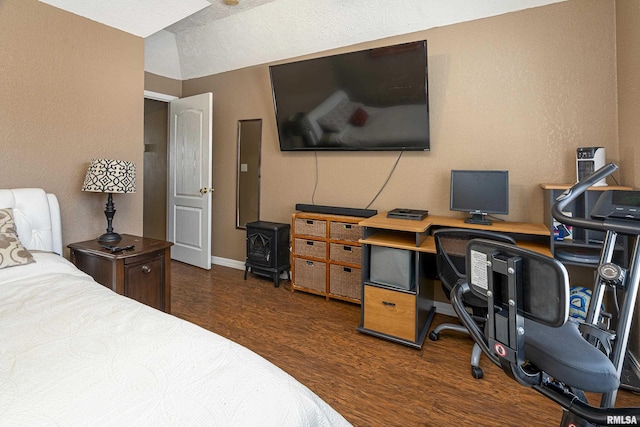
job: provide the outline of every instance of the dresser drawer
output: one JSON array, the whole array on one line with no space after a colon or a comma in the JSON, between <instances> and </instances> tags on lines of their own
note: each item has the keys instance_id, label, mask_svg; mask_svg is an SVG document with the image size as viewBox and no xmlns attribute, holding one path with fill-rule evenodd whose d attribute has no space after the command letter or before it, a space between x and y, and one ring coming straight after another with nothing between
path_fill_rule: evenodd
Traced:
<instances>
[{"instance_id":1,"label":"dresser drawer","mask_svg":"<svg viewBox=\"0 0 640 427\"><path fill-rule=\"evenodd\" d=\"M125 278L124 291L126 296L146 304L157 309L162 310L164 306L164 256L157 256L155 257L140 257L144 258L135 263L129 263L125 262Z\"/></svg>"},{"instance_id":2,"label":"dresser drawer","mask_svg":"<svg viewBox=\"0 0 640 427\"><path fill-rule=\"evenodd\" d=\"M330 293L358 300L362 299L361 298L362 281L361 268L353 268L335 264L331 264L329 270L330 279L329 282L329 289Z\"/></svg>"},{"instance_id":3,"label":"dresser drawer","mask_svg":"<svg viewBox=\"0 0 640 427\"><path fill-rule=\"evenodd\" d=\"M324 259L326 258L326 242L322 241L308 240L307 239L295 238L294 243L294 255Z\"/></svg>"},{"instance_id":4,"label":"dresser drawer","mask_svg":"<svg viewBox=\"0 0 640 427\"><path fill-rule=\"evenodd\" d=\"M326 263L316 261L312 261L294 257L294 274L293 281L295 286L302 287L324 293L326 292Z\"/></svg>"},{"instance_id":5,"label":"dresser drawer","mask_svg":"<svg viewBox=\"0 0 640 427\"><path fill-rule=\"evenodd\" d=\"M416 295L365 285L364 290L364 320L363 324L364 328L411 341L416 341Z\"/></svg>"},{"instance_id":6,"label":"dresser drawer","mask_svg":"<svg viewBox=\"0 0 640 427\"><path fill-rule=\"evenodd\" d=\"M362 252L361 247L331 243L330 246L330 260L360 265L362 260Z\"/></svg>"},{"instance_id":7,"label":"dresser drawer","mask_svg":"<svg viewBox=\"0 0 640 427\"><path fill-rule=\"evenodd\" d=\"M357 242L362 237L362 233L361 228L358 224L347 223L336 221L332 221L330 224L330 238L334 240L341 240L346 241Z\"/></svg>"},{"instance_id":8,"label":"dresser drawer","mask_svg":"<svg viewBox=\"0 0 640 427\"><path fill-rule=\"evenodd\" d=\"M326 224L327 224L325 220L306 219L302 218L296 218L294 222L294 229L293 234L298 235L302 235L314 237L321 237L326 238L327 236Z\"/></svg>"}]
</instances>

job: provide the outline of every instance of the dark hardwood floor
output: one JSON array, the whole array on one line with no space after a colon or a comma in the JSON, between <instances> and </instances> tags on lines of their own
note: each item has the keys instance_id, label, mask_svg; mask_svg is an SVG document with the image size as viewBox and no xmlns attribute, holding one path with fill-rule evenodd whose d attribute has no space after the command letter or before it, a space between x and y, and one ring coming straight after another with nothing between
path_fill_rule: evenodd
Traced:
<instances>
[{"instance_id":1,"label":"dark hardwood floor","mask_svg":"<svg viewBox=\"0 0 640 427\"><path fill-rule=\"evenodd\" d=\"M421 351L360 333L356 330L360 317L360 306L291 290L289 281L283 280L277 289L269 279L251 275L243 281L243 271L215 265L208 271L173 261L172 266L172 313L243 345L271 361L311 389L355 426L552 426L560 424L561 409L534 391L518 385L484 357L480 360L486 376L480 380L472 379L470 372L471 337L453 332L444 332L436 343L426 339ZM640 406L640 396L622 389L618 396L618 406ZM435 316L434 325L455 320L439 314Z\"/></svg>"}]
</instances>

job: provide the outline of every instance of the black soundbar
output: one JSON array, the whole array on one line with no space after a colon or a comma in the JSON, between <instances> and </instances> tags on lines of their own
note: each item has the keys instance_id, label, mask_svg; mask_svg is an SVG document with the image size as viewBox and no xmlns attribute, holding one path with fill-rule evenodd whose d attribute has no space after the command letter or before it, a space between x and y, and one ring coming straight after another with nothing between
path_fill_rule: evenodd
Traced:
<instances>
[{"instance_id":1,"label":"black soundbar","mask_svg":"<svg viewBox=\"0 0 640 427\"><path fill-rule=\"evenodd\" d=\"M317 205L301 204L296 204L295 207L297 211L329 214L362 217L368 218L377 214L377 210L353 208Z\"/></svg>"}]
</instances>

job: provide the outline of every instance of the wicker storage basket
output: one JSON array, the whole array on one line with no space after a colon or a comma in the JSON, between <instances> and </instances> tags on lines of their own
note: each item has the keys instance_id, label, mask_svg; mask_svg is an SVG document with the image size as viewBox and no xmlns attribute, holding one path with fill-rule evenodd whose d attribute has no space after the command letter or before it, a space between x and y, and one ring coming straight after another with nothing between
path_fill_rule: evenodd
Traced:
<instances>
[{"instance_id":1,"label":"wicker storage basket","mask_svg":"<svg viewBox=\"0 0 640 427\"><path fill-rule=\"evenodd\" d=\"M294 222L294 230L293 234L298 235L304 235L316 237L326 237L326 221L322 220L317 220L300 218L296 218Z\"/></svg>"},{"instance_id":2,"label":"wicker storage basket","mask_svg":"<svg viewBox=\"0 0 640 427\"><path fill-rule=\"evenodd\" d=\"M313 261L297 258L295 258L294 283L295 286L302 287L318 291L326 294L326 264L322 262Z\"/></svg>"},{"instance_id":3,"label":"wicker storage basket","mask_svg":"<svg viewBox=\"0 0 640 427\"><path fill-rule=\"evenodd\" d=\"M360 265L362 260L361 255L362 251L360 246L354 246L331 243L330 246L330 260Z\"/></svg>"},{"instance_id":4,"label":"wicker storage basket","mask_svg":"<svg viewBox=\"0 0 640 427\"><path fill-rule=\"evenodd\" d=\"M352 298L360 301L361 299L362 282L361 277L361 269L332 264L330 267L330 294Z\"/></svg>"},{"instance_id":5,"label":"wicker storage basket","mask_svg":"<svg viewBox=\"0 0 640 427\"><path fill-rule=\"evenodd\" d=\"M332 221L330 224L330 238L334 240L341 240L346 241L357 242L362 236L361 227L357 224L338 222Z\"/></svg>"},{"instance_id":6,"label":"wicker storage basket","mask_svg":"<svg viewBox=\"0 0 640 427\"><path fill-rule=\"evenodd\" d=\"M325 259L326 255L326 242L295 238L294 241L294 254L307 257L311 257Z\"/></svg>"}]
</instances>

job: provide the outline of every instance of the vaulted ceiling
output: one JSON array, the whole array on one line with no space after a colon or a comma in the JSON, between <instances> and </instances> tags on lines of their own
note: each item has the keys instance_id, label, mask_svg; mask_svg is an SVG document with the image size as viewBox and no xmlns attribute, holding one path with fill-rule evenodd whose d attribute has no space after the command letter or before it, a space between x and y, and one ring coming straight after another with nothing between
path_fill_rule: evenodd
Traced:
<instances>
[{"instance_id":1,"label":"vaulted ceiling","mask_svg":"<svg viewBox=\"0 0 640 427\"><path fill-rule=\"evenodd\" d=\"M230 0L39 0L45 3L132 34L145 38L145 71L174 79L185 80L318 52L406 33L483 18L564 1L560 0L406 0L391 2L387 0L239 0L237 5L228 5Z\"/></svg>"}]
</instances>

